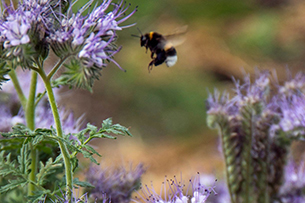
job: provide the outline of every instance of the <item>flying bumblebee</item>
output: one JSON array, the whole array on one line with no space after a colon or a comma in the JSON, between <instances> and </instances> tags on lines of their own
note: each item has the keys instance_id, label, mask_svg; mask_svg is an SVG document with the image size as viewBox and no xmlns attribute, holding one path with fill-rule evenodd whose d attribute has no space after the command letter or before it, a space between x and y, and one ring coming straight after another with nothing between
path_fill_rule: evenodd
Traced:
<instances>
[{"instance_id":1,"label":"flying bumblebee","mask_svg":"<svg viewBox=\"0 0 305 203\"><path fill-rule=\"evenodd\" d=\"M176 50L174 46L181 44L184 40L185 39L180 37L187 32L186 31L187 27L185 26L181 28L180 29L180 30L175 32L174 34L164 36L156 32L150 32L143 35L141 31L138 29L139 33L140 31L141 36L133 35L132 36L141 38L140 39L140 43L141 47L145 46L146 50L146 54L148 49L151 51L151 57L152 61L148 64L148 69L149 73L152 70L153 66L157 66L160 65L165 62L168 68L169 67L174 66L177 61L177 54Z\"/></svg>"}]
</instances>

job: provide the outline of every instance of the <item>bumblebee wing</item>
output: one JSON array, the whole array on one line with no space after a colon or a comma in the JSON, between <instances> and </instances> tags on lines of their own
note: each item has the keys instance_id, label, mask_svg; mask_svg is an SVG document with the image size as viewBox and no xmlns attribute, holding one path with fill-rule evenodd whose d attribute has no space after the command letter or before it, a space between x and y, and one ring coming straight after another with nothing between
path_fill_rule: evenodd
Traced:
<instances>
[{"instance_id":1,"label":"bumblebee wing","mask_svg":"<svg viewBox=\"0 0 305 203\"><path fill-rule=\"evenodd\" d=\"M187 32L187 30L188 26L183 26L178 28L172 33L174 34L165 35L164 37L166 40L165 44L166 43L171 43L173 46L177 46L181 44L185 41L186 37L185 35Z\"/></svg>"}]
</instances>

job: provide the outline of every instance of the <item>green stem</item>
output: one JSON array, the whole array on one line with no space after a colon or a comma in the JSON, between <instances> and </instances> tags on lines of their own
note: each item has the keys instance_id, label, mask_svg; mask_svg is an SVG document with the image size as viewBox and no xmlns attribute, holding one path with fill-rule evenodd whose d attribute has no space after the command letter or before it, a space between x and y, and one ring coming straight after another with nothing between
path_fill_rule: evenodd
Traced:
<instances>
[{"instance_id":1,"label":"green stem","mask_svg":"<svg viewBox=\"0 0 305 203\"><path fill-rule=\"evenodd\" d=\"M33 71L32 72L31 81L29 95L28 100L26 104L25 114L27 125L27 126L30 130L34 130L35 128L35 101L37 82L37 72ZM30 164L31 171L29 175L29 180L30 178L31 182L35 182L36 178L37 166L37 152L36 150L32 145L30 141L30 149L31 151L30 156L32 161L31 162L31 166ZM33 191L35 190L35 185L30 183L28 186L28 195L33 195Z\"/></svg>"},{"instance_id":2,"label":"green stem","mask_svg":"<svg viewBox=\"0 0 305 203\"><path fill-rule=\"evenodd\" d=\"M252 139L254 130L253 129L253 118L254 112L250 109L245 109L246 113L249 117L248 121L248 124L249 125L244 127L249 129L247 129L248 134L246 134L247 138L245 145L246 152L245 162L246 160L246 165L245 184L245 190L244 197L243 201L246 203L250 203L250 190L251 186L253 183L251 174L252 164L251 150L252 148Z\"/></svg>"},{"instance_id":3,"label":"green stem","mask_svg":"<svg viewBox=\"0 0 305 203\"><path fill-rule=\"evenodd\" d=\"M47 79L50 80L51 80L51 79L53 76L62 65L69 56L67 56L65 57L60 59L57 63L49 73L47 76Z\"/></svg>"},{"instance_id":4,"label":"green stem","mask_svg":"<svg viewBox=\"0 0 305 203\"><path fill-rule=\"evenodd\" d=\"M11 79L11 81L12 81L18 96L22 106L24 110L26 109L27 101L27 99L24 94L17 77L16 73L14 69L11 69L10 73L9 71L9 75Z\"/></svg>"},{"instance_id":5,"label":"green stem","mask_svg":"<svg viewBox=\"0 0 305 203\"><path fill-rule=\"evenodd\" d=\"M58 137L63 138L63 132L60 118L53 90L48 76L47 76L42 68L39 68L39 73L41 77L44 82L47 92L48 97L52 112L55 124L57 135ZM64 161L65 166L66 184L66 188L67 198L71 200L71 195L73 184L73 178L72 165L70 159L70 155L67 147L63 141L59 140L58 141L59 145Z\"/></svg>"},{"instance_id":6,"label":"green stem","mask_svg":"<svg viewBox=\"0 0 305 203\"><path fill-rule=\"evenodd\" d=\"M234 197L235 195L233 194L232 185L230 179L230 175L231 175L229 171L229 166L230 164L228 162L228 155L224 152L226 152L225 139L225 138L230 135L229 134L228 129L224 126L219 127L222 139L222 146L225 159L225 163L226 175L227 183L230 196L231 203L235 203L233 195Z\"/></svg>"}]
</instances>

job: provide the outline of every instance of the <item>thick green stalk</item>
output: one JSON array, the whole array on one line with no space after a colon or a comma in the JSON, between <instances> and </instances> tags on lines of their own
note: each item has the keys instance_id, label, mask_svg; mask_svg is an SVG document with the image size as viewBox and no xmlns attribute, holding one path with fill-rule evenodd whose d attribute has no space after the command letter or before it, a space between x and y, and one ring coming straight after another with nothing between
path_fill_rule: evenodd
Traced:
<instances>
[{"instance_id":1,"label":"thick green stalk","mask_svg":"<svg viewBox=\"0 0 305 203\"><path fill-rule=\"evenodd\" d=\"M250 193L254 191L253 190L251 191L253 183L252 170L253 169L251 152L252 146L253 129L253 111L250 106L249 108L247 105L244 109L243 113L242 113L244 117L243 124L243 128L245 135L243 136L245 136L244 151L245 171L245 189L243 195L243 202L246 203L250 203L250 199L253 198L253 194Z\"/></svg>"},{"instance_id":2,"label":"thick green stalk","mask_svg":"<svg viewBox=\"0 0 305 203\"><path fill-rule=\"evenodd\" d=\"M225 163L226 176L228 189L229 191L231 202L231 203L235 203L237 202L233 199L236 199L236 195L233 190L234 183L231 181L231 177L235 175L231 173L229 169L232 165L232 163L230 163L230 156L232 156L228 149L228 147L231 143L232 144L230 139L231 133L231 131L229 125L230 125L228 120L226 119L228 118L222 118L219 120L221 120L218 124L219 133L220 133L222 141L222 146Z\"/></svg>"},{"instance_id":3,"label":"thick green stalk","mask_svg":"<svg viewBox=\"0 0 305 203\"><path fill-rule=\"evenodd\" d=\"M42 69L40 67L39 72L39 73L44 82L47 92L48 97L52 112L55 124L57 135L58 137L63 138L63 132L60 118L57 106L55 99L54 93L52 88L51 83L48 77ZM65 168L66 182L66 186L67 198L71 200L71 195L73 184L73 178L72 165L70 160L70 156L69 152L65 143L60 140L58 140L59 146L64 160Z\"/></svg>"},{"instance_id":4,"label":"thick green stalk","mask_svg":"<svg viewBox=\"0 0 305 203\"><path fill-rule=\"evenodd\" d=\"M24 94L17 77L16 73L14 69L11 69L9 73L9 75L17 93L19 99L24 110L26 109L27 101L27 99Z\"/></svg>"},{"instance_id":5,"label":"thick green stalk","mask_svg":"<svg viewBox=\"0 0 305 203\"><path fill-rule=\"evenodd\" d=\"M28 100L26 103L25 115L27 124L27 127L32 130L36 129L35 128L35 101L37 82L37 72L33 71L32 71L30 88ZM31 171L29 175L29 179L33 182L35 182L36 178L37 168L37 152L34 148L30 142L30 147L31 151L30 155L31 159L31 166L30 164ZM35 185L31 183L28 186L28 195L33 195L33 191L35 190Z\"/></svg>"},{"instance_id":6,"label":"thick green stalk","mask_svg":"<svg viewBox=\"0 0 305 203\"><path fill-rule=\"evenodd\" d=\"M232 185L230 179L230 175L231 175L229 171L229 168L230 164L228 162L229 159L228 158L229 155L226 153L224 152L226 152L225 141L227 136L230 136L228 135L229 133L227 127L223 127L225 128L220 128L221 135L222 139L222 146L224 154L225 163L225 167L227 183L230 196L231 202L231 203L235 203L234 199L235 195L233 194Z\"/></svg>"}]
</instances>

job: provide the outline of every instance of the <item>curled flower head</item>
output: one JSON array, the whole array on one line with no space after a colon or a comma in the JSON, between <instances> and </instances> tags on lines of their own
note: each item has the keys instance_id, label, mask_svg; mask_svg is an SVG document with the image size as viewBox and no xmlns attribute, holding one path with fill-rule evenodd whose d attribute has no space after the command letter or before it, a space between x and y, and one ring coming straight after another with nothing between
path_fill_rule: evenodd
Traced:
<instances>
[{"instance_id":1,"label":"curled flower head","mask_svg":"<svg viewBox=\"0 0 305 203\"><path fill-rule=\"evenodd\" d=\"M19 65L22 67L27 68L33 64L33 58L41 57L45 58L47 56L48 48L45 44L46 22L47 24L48 19L46 14L49 13L49 6L47 2L30 0L26 0L21 3L19 2L18 6L16 10L12 4L8 6L4 4L5 11L0 18L0 42L3 48L2 53L5 60L9 60L14 62L14 65Z\"/></svg>"},{"instance_id":2,"label":"curled flower head","mask_svg":"<svg viewBox=\"0 0 305 203\"><path fill-rule=\"evenodd\" d=\"M116 31L129 26L120 26L119 24L128 19L136 10L131 11L128 15L124 16L130 6L120 0L118 4L111 3L111 0L104 0L102 4L94 8L91 12L86 15L83 14L88 7L94 2L91 0L80 9L78 13L72 14L71 13L73 3L68 9L67 15L60 15L57 17L59 26L55 26L50 30L49 37L49 41L52 49L57 56L62 57L72 56L70 63L66 65L67 70L64 74L70 84L77 87L81 87L89 89L92 85L94 80L100 76L101 69L106 66L106 62L111 61L115 63L119 68L123 70L113 59L113 56L122 48L116 46L115 43L117 36ZM107 11L112 4L113 10L109 12Z\"/></svg>"},{"instance_id":3,"label":"curled flower head","mask_svg":"<svg viewBox=\"0 0 305 203\"><path fill-rule=\"evenodd\" d=\"M266 95L268 94L270 83L270 76L269 72L260 72L257 76L257 77L253 83L251 83L250 76L251 75L246 75L244 78L244 83L241 85L238 80L234 80L236 88L235 87L236 96L235 100L236 100L238 105L242 107L243 106L250 105L254 105L261 102L266 102Z\"/></svg>"},{"instance_id":4,"label":"curled flower head","mask_svg":"<svg viewBox=\"0 0 305 203\"><path fill-rule=\"evenodd\" d=\"M97 200L101 201L105 199L105 193L107 198L113 202L117 202L126 203L130 202L132 192L139 189L141 177L145 170L142 164L140 164L133 170L131 165L129 170L127 170L123 167L108 170L95 167L92 166L87 173L87 181L96 187L89 191L90 197Z\"/></svg>"}]
</instances>

